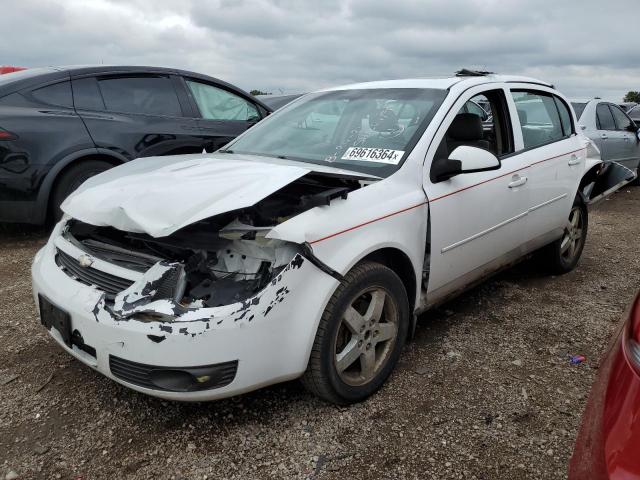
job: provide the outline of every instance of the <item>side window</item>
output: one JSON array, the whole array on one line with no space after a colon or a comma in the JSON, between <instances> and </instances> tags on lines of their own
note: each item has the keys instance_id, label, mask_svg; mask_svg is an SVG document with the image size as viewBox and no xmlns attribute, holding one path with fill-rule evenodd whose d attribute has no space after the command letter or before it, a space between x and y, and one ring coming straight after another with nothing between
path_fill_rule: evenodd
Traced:
<instances>
[{"instance_id":1,"label":"side window","mask_svg":"<svg viewBox=\"0 0 640 480\"><path fill-rule=\"evenodd\" d=\"M608 105L603 103L597 104L596 115L598 129L603 130L616 130L616 127L614 119Z\"/></svg>"},{"instance_id":2,"label":"side window","mask_svg":"<svg viewBox=\"0 0 640 480\"><path fill-rule=\"evenodd\" d=\"M512 91L512 96L515 103L522 131L523 140L525 149L532 148L563 139L565 137L559 112L553 96L542 92L524 91Z\"/></svg>"},{"instance_id":3,"label":"side window","mask_svg":"<svg viewBox=\"0 0 640 480\"><path fill-rule=\"evenodd\" d=\"M69 80L63 82L54 84L31 91L31 97L38 102L50 105L61 106L71 108L73 107L71 88Z\"/></svg>"},{"instance_id":4,"label":"side window","mask_svg":"<svg viewBox=\"0 0 640 480\"><path fill-rule=\"evenodd\" d=\"M240 97L225 90L206 84L190 80L185 80L194 98L203 119L218 120L236 120L240 121L259 120L260 116L255 105Z\"/></svg>"},{"instance_id":5,"label":"side window","mask_svg":"<svg viewBox=\"0 0 640 480\"><path fill-rule=\"evenodd\" d=\"M475 96L464 104L457 113L447 130L435 154L436 158L446 158L459 146L471 146L484 149L494 153L498 158L513 152L513 138L506 100L503 90L498 89L484 92ZM491 121L483 122L478 109L484 110L486 116L491 115ZM481 101L487 105L487 109L477 106Z\"/></svg>"},{"instance_id":6,"label":"side window","mask_svg":"<svg viewBox=\"0 0 640 480\"><path fill-rule=\"evenodd\" d=\"M83 78L72 81L74 104L77 109L82 110L103 111L105 108L101 93L100 93L96 79L93 77L88 78Z\"/></svg>"},{"instance_id":7,"label":"side window","mask_svg":"<svg viewBox=\"0 0 640 480\"><path fill-rule=\"evenodd\" d=\"M558 97L554 96L554 100L559 113L563 131L564 136L567 137L573 134L573 130L571 116L568 106Z\"/></svg>"},{"instance_id":8,"label":"side window","mask_svg":"<svg viewBox=\"0 0 640 480\"><path fill-rule=\"evenodd\" d=\"M632 121L630 119L619 107L611 105L610 108L613 114L618 130L622 130L627 131L631 130L632 125Z\"/></svg>"},{"instance_id":9,"label":"side window","mask_svg":"<svg viewBox=\"0 0 640 480\"><path fill-rule=\"evenodd\" d=\"M104 102L107 111L141 114L178 117L182 115L178 98L170 78L163 76L137 76L135 77L110 77L98 79L99 86Z\"/></svg>"}]
</instances>

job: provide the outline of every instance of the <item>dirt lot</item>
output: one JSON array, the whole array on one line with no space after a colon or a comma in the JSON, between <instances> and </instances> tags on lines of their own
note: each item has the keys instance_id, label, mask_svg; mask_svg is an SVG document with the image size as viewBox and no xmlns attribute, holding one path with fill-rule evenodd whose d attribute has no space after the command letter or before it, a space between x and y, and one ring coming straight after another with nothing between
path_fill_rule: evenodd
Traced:
<instances>
[{"instance_id":1,"label":"dirt lot","mask_svg":"<svg viewBox=\"0 0 640 480\"><path fill-rule=\"evenodd\" d=\"M38 324L30 292L29 263L44 239L42 234L6 229L0 237L0 480L12 470L22 478L189 478L368 478L475 479L564 478L581 413L600 358L624 309L640 285L640 188L627 188L591 212L589 238L579 267L569 275L554 278L541 275L532 261L524 263L421 319L416 338L406 349L398 369L382 391L366 402L346 409L329 406L311 397L295 382L276 386L234 399L206 404L182 404L165 402L130 391L92 371L60 350ZM569 355L585 354L586 364L570 365Z\"/></svg>"}]
</instances>

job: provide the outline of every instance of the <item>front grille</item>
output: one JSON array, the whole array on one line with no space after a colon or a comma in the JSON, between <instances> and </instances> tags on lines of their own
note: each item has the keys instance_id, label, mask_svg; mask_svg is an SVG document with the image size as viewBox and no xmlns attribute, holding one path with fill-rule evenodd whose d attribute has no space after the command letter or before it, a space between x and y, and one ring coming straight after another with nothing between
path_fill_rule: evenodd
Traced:
<instances>
[{"instance_id":1,"label":"front grille","mask_svg":"<svg viewBox=\"0 0 640 480\"><path fill-rule=\"evenodd\" d=\"M231 383L234 379L236 375L238 364L238 360L213 365L192 367L177 367L148 365L131 361L113 355L109 355L109 366L112 374L116 377L128 383L150 389L168 391L193 391L201 389L210 389L223 387ZM196 376L206 370L212 379L201 388L195 383L191 386L187 386L184 388L171 388L164 386L160 386L157 381L154 383L152 373L171 372L184 372Z\"/></svg>"},{"instance_id":2,"label":"front grille","mask_svg":"<svg viewBox=\"0 0 640 480\"><path fill-rule=\"evenodd\" d=\"M130 251L120 247L91 239L85 239L79 242L69 234L67 234L71 239L77 243L80 248L93 256L122 267L144 273L156 263L162 259L157 257L137 252Z\"/></svg>"},{"instance_id":3,"label":"front grille","mask_svg":"<svg viewBox=\"0 0 640 480\"><path fill-rule=\"evenodd\" d=\"M91 267L82 267L76 259L59 249L55 259L58 265L67 275L76 280L87 285L94 286L106 293L108 300L113 300L115 295L131 286L134 282L128 279L122 278L96 269Z\"/></svg>"}]
</instances>

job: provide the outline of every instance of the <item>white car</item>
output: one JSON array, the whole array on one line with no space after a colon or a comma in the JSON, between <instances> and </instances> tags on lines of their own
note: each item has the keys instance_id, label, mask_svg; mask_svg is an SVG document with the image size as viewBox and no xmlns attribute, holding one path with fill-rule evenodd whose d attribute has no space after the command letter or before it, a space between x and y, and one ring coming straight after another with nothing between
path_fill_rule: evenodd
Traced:
<instances>
[{"instance_id":1,"label":"white car","mask_svg":"<svg viewBox=\"0 0 640 480\"><path fill-rule=\"evenodd\" d=\"M610 177L598 177L601 161L587 138L576 129L576 119L566 99L547 83L528 78L468 73L450 78L383 81L330 89L303 96L272 115L214 154L138 159L91 178L62 204L65 216L32 263L33 289L43 325L65 351L112 379L135 390L166 399L196 401L218 399L298 377L317 395L338 405L361 401L376 391L391 373L420 313L444 301L500 269L543 247L542 257L551 271L562 274L576 267L587 236L587 207L595 184L606 182L600 193L616 188ZM493 117L491 132L484 131L480 117L463 110L467 100L487 98ZM518 104L538 103L549 115L533 124L518 118Z\"/></svg>"}]
</instances>

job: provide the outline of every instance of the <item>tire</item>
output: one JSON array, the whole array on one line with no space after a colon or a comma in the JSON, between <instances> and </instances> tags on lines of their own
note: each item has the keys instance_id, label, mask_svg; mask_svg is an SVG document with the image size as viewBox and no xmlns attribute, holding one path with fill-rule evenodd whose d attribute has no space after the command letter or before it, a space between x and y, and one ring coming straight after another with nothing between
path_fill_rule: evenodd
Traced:
<instances>
[{"instance_id":1,"label":"tire","mask_svg":"<svg viewBox=\"0 0 640 480\"><path fill-rule=\"evenodd\" d=\"M550 274L564 274L573 270L577 265L585 244L588 230L588 211L584 203L577 195L571 209L562 237L543 249L543 257L544 265Z\"/></svg>"},{"instance_id":2,"label":"tire","mask_svg":"<svg viewBox=\"0 0 640 480\"><path fill-rule=\"evenodd\" d=\"M366 261L355 266L346 276L331 298L321 318L307 368L301 380L309 391L328 402L345 405L362 401L378 390L386 380L396 365L407 337L410 316L407 293L402 282L395 272L382 264Z\"/></svg>"},{"instance_id":3,"label":"tire","mask_svg":"<svg viewBox=\"0 0 640 480\"><path fill-rule=\"evenodd\" d=\"M89 178L105 171L114 166L108 162L97 160L82 160L64 172L57 180L54 189L50 198L49 210L52 218L55 222L59 221L62 216L62 212L60 206L64 200L86 180Z\"/></svg>"}]
</instances>

